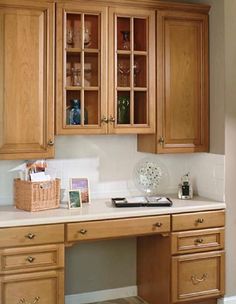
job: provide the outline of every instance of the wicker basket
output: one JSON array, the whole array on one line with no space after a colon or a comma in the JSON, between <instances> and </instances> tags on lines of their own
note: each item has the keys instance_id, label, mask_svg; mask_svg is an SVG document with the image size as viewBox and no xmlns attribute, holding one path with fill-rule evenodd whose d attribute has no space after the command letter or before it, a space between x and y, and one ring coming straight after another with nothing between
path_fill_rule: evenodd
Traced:
<instances>
[{"instance_id":1,"label":"wicker basket","mask_svg":"<svg viewBox=\"0 0 236 304\"><path fill-rule=\"evenodd\" d=\"M34 182L27 181L23 181L19 179L14 179L14 200L16 208L22 209L28 211L38 211L42 210L58 208L60 203L60 179L56 179L52 181Z\"/></svg>"}]
</instances>

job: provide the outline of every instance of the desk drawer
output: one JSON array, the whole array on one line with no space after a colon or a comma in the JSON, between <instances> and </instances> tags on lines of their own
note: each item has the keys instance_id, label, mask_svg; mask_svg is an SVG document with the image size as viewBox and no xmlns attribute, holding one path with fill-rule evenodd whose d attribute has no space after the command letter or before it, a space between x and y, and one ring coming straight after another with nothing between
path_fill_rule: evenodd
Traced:
<instances>
[{"instance_id":1,"label":"desk drawer","mask_svg":"<svg viewBox=\"0 0 236 304\"><path fill-rule=\"evenodd\" d=\"M86 240L100 239L113 238L124 236L133 236L140 235L161 233L170 231L170 216L157 216L149 217L135 218L112 220L96 221L75 223L67 224L67 241Z\"/></svg>"},{"instance_id":2,"label":"desk drawer","mask_svg":"<svg viewBox=\"0 0 236 304\"><path fill-rule=\"evenodd\" d=\"M187 230L198 229L207 228L220 227L225 225L225 213L224 209L219 211L214 211L200 212L192 213L180 214L176 214L172 216L172 230L175 231Z\"/></svg>"},{"instance_id":3,"label":"desk drawer","mask_svg":"<svg viewBox=\"0 0 236 304\"><path fill-rule=\"evenodd\" d=\"M53 245L33 246L17 248L12 248L0 250L0 274L9 274L23 272L37 271L42 270L46 270L60 268L64 267L64 244L56 244L58 245Z\"/></svg>"},{"instance_id":4,"label":"desk drawer","mask_svg":"<svg viewBox=\"0 0 236 304\"><path fill-rule=\"evenodd\" d=\"M213 250L219 250L224 248L224 228L217 228L213 229L208 229L193 231L182 232L178 232L172 233L172 240L171 242L172 254L181 254L186 253L206 251Z\"/></svg>"},{"instance_id":5,"label":"desk drawer","mask_svg":"<svg viewBox=\"0 0 236 304\"><path fill-rule=\"evenodd\" d=\"M172 297L173 303L185 301L190 301L191 304L193 300L198 300L210 297L218 297L224 293L224 251L215 251L217 252L212 252L187 255L172 258Z\"/></svg>"},{"instance_id":6,"label":"desk drawer","mask_svg":"<svg viewBox=\"0 0 236 304\"><path fill-rule=\"evenodd\" d=\"M55 225L29 226L25 227L9 228L4 228L0 229L0 247L13 247L31 245L45 244L54 243L64 242L64 224L57 224Z\"/></svg>"}]
</instances>

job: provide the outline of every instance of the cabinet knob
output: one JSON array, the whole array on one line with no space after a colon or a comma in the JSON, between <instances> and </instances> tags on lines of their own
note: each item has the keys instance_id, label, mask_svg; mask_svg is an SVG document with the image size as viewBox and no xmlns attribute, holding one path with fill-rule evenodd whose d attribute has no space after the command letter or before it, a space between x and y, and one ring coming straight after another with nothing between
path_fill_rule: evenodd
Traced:
<instances>
[{"instance_id":1,"label":"cabinet knob","mask_svg":"<svg viewBox=\"0 0 236 304\"><path fill-rule=\"evenodd\" d=\"M105 123L108 124L109 120L110 119L107 119L104 115L101 120L101 123Z\"/></svg>"},{"instance_id":2,"label":"cabinet knob","mask_svg":"<svg viewBox=\"0 0 236 304\"><path fill-rule=\"evenodd\" d=\"M35 238L36 236L36 235L32 233L29 233L24 237L30 239L31 240Z\"/></svg>"},{"instance_id":3,"label":"cabinet knob","mask_svg":"<svg viewBox=\"0 0 236 304\"><path fill-rule=\"evenodd\" d=\"M54 146L54 141L52 139L48 141L48 146Z\"/></svg>"},{"instance_id":4,"label":"cabinet knob","mask_svg":"<svg viewBox=\"0 0 236 304\"><path fill-rule=\"evenodd\" d=\"M159 144L163 145L164 143L165 142L163 137L160 137L158 141L159 143Z\"/></svg>"},{"instance_id":5,"label":"cabinet knob","mask_svg":"<svg viewBox=\"0 0 236 304\"><path fill-rule=\"evenodd\" d=\"M18 303L19 304L35 304L39 302L40 301L40 297L38 296L34 298L32 302L29 302L24 299L26 298L21 298Z\"/></svg>"},{"instance_id":6,"label":"cabinet knob","mask_svg":"<svg viewBox=\"0 0 236 304\"><path fill-rule=\"evenodd\" d=\"M28 263L33 263L35 259L34 257L30 256L29 255L26 259L26 261L30 262Z\"/></svg>"},{"instance_id":7,"label":"cabinet knob","mask_svg":"<svg viewBox=\"0 0 236 304\"><path fill-rule=\"evenodd\" d=\"M207 273L204 273L201 278L197 278L197 276L195 275L191 276L191 280L193 285L197 285L202 282L206 280L207 276Z\"/></svg>"},{"instance_id":8,"label":"cabinet knob","mask_svg":"<svg viewBox=\"0 0 236 304\"><path fill-rule=\"evenodd\" d=\"M162 226L162 223L160 222L158 222L154 225L159 228Z\"/></svg>"},{"instance_id":9,"label":"cabinet knob","mask_svg":"<svg viewBox=\"0 0 236 304\"><path fill-rule=\"evenodd\" d=\"M111 116L110 115L109 121L110 123L114 123L115 122L115 118Z\"/></svg>"},{"instance_id":10,"label":"cabinet knob","mask_svg":"<svg viewBox=\"0 0 236 304\"><path fill-rule=\"evenodd\" d=\"M196 221L196 223L200 223L200 224L204 223L204 219L202 218L198 218Z\"/></svg>"},{"instance_id":11,"label":"cabinet knob","mask_svg":"<svg viewBox=\"0 0 236 304\"><path fill-rule=\"evenodd\" d=\"M198 244L202 244L204 240L201 238L199 238L195 240L195 243Z\"/></svg>"},{"instance_id":12,"label":"cabinet knob","mask_svg":"<svg viewBox=\"0 0 236 304\"><path fill-rule=\"evenodd\" d=\"M85 235L87 232L87 230L85 229L81 229L79 232L80 234Z\"/></svg>"}]
</instances>

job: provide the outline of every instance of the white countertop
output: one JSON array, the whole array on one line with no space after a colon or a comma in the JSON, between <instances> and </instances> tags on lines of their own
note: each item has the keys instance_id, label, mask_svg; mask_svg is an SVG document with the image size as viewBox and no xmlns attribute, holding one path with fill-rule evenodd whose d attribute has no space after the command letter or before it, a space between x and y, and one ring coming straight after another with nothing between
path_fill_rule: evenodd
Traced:
<instances>
[{"instance_id":1,"label":"white countertop","mask_svg":"<svg viewBox=\"0 0 236 304\"><path fill-rule=\"evenodd\" d=\"M17 209L13 206L4 206L0 207L0 227L8 227L21 226L45 224L75 222L95 220L114 219L118 218L135 217L177 213L201 211L224 209L226 208L225 202L219 202L199 197L195 197L191 200L181 200L172 198L173 204L171 207L132 207L118 208L114 207L109 199L105 200L98 200L94 201L89 204L83 204L83 208L75 209L70 209L62 208L44 211L34 212L28 212Z\"/></svg>"}]
</instances>

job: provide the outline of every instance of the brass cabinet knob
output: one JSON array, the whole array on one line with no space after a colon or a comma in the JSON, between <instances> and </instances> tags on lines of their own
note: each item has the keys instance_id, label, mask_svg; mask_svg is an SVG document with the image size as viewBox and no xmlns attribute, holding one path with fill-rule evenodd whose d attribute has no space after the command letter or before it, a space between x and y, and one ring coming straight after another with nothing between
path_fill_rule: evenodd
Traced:
<instances>
[{"instance_id":1,"label":"brass cabinet knob","mask_svg":"<svg viewBox=\"0 0 236 304\"><path fill-rule=\"evenodd\" d=\"M154 225L159 228L162 226L162 223L160 222L158 222Z\"/></svg>"},{"instance_id":2,"label":"brass cabinet knob","mask_svg":"<svg viewBox=\"0 0 236 304\"><path fill-rule=\"evenodd\" d=\"M159 143L159 144L163 145L165 141L163 137L160 137L158 141Z\"/></svg>"},{"instance_id":3,"label":"brass cabinet knob","mask_svg":"<svg viewBox=\"0 0 236 304\"><path fill-rule=\"evenodd\" d=\"M26 261L30 262L28 263L33 263L35 259L34 257L30 256L29 255L26 259Z\"/></svg>"},{"instance_id":4,"label":"brass cabinet knob","mask_svg":"<svg viewBox=\"0 0 236 304\"><path fill-rule=\"evenodd\" d=\"M108 125L109 119L107 119L104 115L101 120L101 123L107 123Z\"/></svg>"},{"instance_id":5,"label":"brass cabinet knob","mask_svg":"<svg viewBox=\"0 0 236 304\"><path fill-rule=\"evenodd\" d=\"M48 141L48 146L54 146L54 141L52 139Z\"/></svg>"},{"instance_id":6,"label":"brass cabinet knob","mask_svg":"<svg viewBox=\"0 0 236 304\"><path fill-rule=\"evenodd\" d=\"M202 244L204 240L201 238L197 238L195 241L196 244Z\"/></svg>"},{"instance_id":7,"label":"brass cabinet knob","mask_svg":"<svg viewBox=\"0 0 236 304\"><path fill-rule=\"evenodd\" d=\"M85 235L87 232L87 230L85 229L81 229L79 232L80 234Z\"/></svg>"},{"instance_id":8,"label":"brass cabinet knob","mask_svg":"<svg viewBox=\"0 0 236 304\"><path fill-rule=\"evenodd\" d=\"M196 221L196 223L200 223L200 224L204 223L204 219L202 218L198 218Z\"/></svg>"},{"instance_id":9,"label":"brass cabinet knob","mask_svg":"<svg viewBox=\"0 0 236 304\"><path fill-rule=\"evenodd\" d=\"M109 121L110 123L114 123L115 122L115 118L111 116L110 115Z\"/></svg>"},{"instance_id":10,"label":"brass cabinet knob","mask_svg":"<svg viewBox=\"0 0 236 304\"><path fill-rule=\"evenodd\" d=\"M191 280L193 285L197 285L202 282L204 282L207 278L207 273L204 273L201 278L197 278L197 276L195 275L191 276Z\"/></svg>"},{"instance_id":11,"label":"brass cabinet knob","mask_svg":"<svg viewBox=\"0 0 236 304\"><path fill-rule=\"evenodd\" d=\"M18 303L19 304L35 304L39 302L40 298L39 296L38 296L34 298L32 302L26 301L25 298L21 298Z\"/></svg>"},{"instance_id":12,"label":"brass cabinet knob","mask_svg":"<svg viewBox=\"0 0 236 304\"><path fill-rule=\"evenodd\" d=\"M35 238L36 236L36 235L32 233L27 233L29 234L25 235L25 238L27 238L31 240Z\"/></svg>"}]
</instances>

